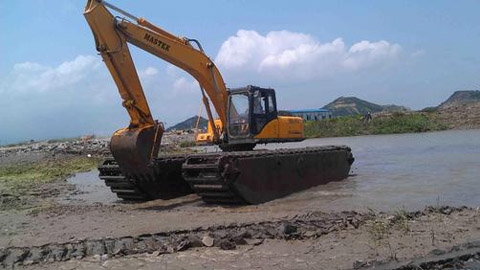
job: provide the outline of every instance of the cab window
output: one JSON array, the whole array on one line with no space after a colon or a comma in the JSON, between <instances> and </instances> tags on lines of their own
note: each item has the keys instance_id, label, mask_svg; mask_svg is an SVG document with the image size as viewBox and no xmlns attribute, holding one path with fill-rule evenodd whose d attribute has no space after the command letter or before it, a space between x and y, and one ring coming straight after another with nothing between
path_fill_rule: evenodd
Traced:
<instances>
[{"instance_id":1,"label":"cab window","mask_svg":"<svg viewBox=\"0 0 480 270\"><path fill-rule=\"evenodd\" d=\"M254 114L264 114L267 112L265 111L266 105L266 100L265 98L260 91L255 91L253 97L253 104Z\"/></svg>"},{"instance_id":2,"label":"cab window","mask_svg":"<svg viewBox=\"0 0 480 270\"><path fill-rule=\"evenodd\" d=\"M273 95L270 94L268 97L268 112L270 113L275 112L275 106L273 102Z\"/></svg>"},{"instance_id":3,"label":"cab window","mask_svg":"<svg viewBox=\"0 0 480 270\"><path fill-rule=\"evenodd\" d=\"M231 96L231 101L229 111L229 132L231 136L243 136L249 134L249 114L250 116L249 107L249 101L248 94L237 94Z\"/></svg>"}]
</instances>

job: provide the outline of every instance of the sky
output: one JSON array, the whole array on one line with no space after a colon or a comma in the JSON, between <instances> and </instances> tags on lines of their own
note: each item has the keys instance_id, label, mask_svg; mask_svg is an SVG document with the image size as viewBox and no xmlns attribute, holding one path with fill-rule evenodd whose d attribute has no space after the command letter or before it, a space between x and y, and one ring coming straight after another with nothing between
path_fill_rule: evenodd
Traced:
<instances>
[{"instance_id":1,"label":"sky","mask_svg":"<svg viewBox=\"0 0 480 270\"><path fill-rule=\"evenodd\" d=\"M308 109L321 107L340 96L355 96L374 103L403 105L415 109L437 105L457 90L480 89L480 1L454 1L346 1L218 0L200 1L110 0L111 3L139 17L143 17L175 35L198 39L207 53L220 69L228 88L252 85L275 88L279 109ZM2 0L0 6L0 145L33 139L37 140L78 136L88 134L107 136L117 129L127 126L129 121L114 82L96 51L92 34L82 14L85 2L77 0ZM169 126L199 113L201 101L198 85L190 75L164 61L130 45L133 57L154 117Z\"/></svg>"}]
</instances>

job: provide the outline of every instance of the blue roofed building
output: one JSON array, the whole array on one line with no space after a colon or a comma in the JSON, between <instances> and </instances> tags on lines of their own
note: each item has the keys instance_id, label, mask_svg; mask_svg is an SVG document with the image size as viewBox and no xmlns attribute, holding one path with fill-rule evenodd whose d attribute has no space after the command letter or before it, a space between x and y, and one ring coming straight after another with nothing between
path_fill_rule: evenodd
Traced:
<instances>
[{"instance_id":1,"label":"blue roofed building","mask_svg":"<svg viewBox=\"0 0 480 270\"><path fill-rule=\"evenodd\" d=\"M292 116L301 117L306 121L319 121L325 119L331 119L333 118L332 113L332 111L328 109L298 109L296 110L290 110L282 111L283 115L287 115Z\"/></svg>"}]
</instances>

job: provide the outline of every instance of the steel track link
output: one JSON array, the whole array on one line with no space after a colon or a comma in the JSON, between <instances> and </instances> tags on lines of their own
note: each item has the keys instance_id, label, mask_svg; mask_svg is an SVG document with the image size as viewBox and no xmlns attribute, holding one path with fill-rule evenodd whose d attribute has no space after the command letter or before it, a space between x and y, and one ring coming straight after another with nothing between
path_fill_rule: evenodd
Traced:
<instances>
[{"instance_id":1,"label":"steel track link","mask_svg":"<svg viewBox=\"0 0 480 270\"><path fill-rule=\"evenodd\" d=\"M107 157L102 164L98 167L99 173L99 178L105 182L106 186L110 187L111 191L117 195L121 199L129 201L136 201L149 200L149 195L139 189L132 180L125 177L120 168L113 157Z\"/></svg>"},{"instance_id":2,"label":"steel track link","mask_svg":"<svg viewBox=\"0 0 480 270\"><path fill-rule=\"evenodd\" d=\"M189 186L181 177L181 167L187 155L162 155L153 160L149 169L142 174L130 175L126 175L119 166L113 157L107 157L102 164L98 167L100 179L104 180L106 185L120 198L127 201L144 201L158 199L169 199L193 193Z\"/></svg>"}]
</instances>

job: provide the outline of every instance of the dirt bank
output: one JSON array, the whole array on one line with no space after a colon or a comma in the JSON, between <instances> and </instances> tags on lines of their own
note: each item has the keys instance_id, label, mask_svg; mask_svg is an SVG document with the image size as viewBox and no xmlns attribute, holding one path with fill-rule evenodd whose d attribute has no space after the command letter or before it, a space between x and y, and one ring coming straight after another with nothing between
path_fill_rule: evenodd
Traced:
<instances>
[{"instance_id":1,"label":"dirt bank","mask_svg":"<svg viewBox=\"0 0 480 270\"><path fill-rule=\"evenodd\" d=\"M435 117L441 121L447 124L450 129L476 129L480 128L480 102L475 104L471 104L460 106L451 106L444 108L440 109L434 113Z\"/></svg>"},{"instance_id":2,"label":"dirt bank","mask_svg":"<svg viewBox=\"0 0 480 270\"><path fill-rule=\"evenodd\" d=\"M444 260L456 260L458 265L475 262L480 245L472 243L472 239L480 239L479 210L470 208L430 207L422 211L387 213L361 213L353 212L331 213L313 212L292 218L288 218L271 221L248 223L233 223L227 226L202 227L190 230L179 230L142 235L69 241L64 243L56 243L39 246L13 247L0 250L0 260L5 268L14 265L28 269L100 269L173 269L224 269L228 268L249 269L370 269L382 266L387 267L382 269L418 269L416 268L404 268L411 260L419 265L437 266L440 254ZM468 248L468 252L457 253ZM470 257L464 260L469 251Z\"/></svg>"}]
</instances>

